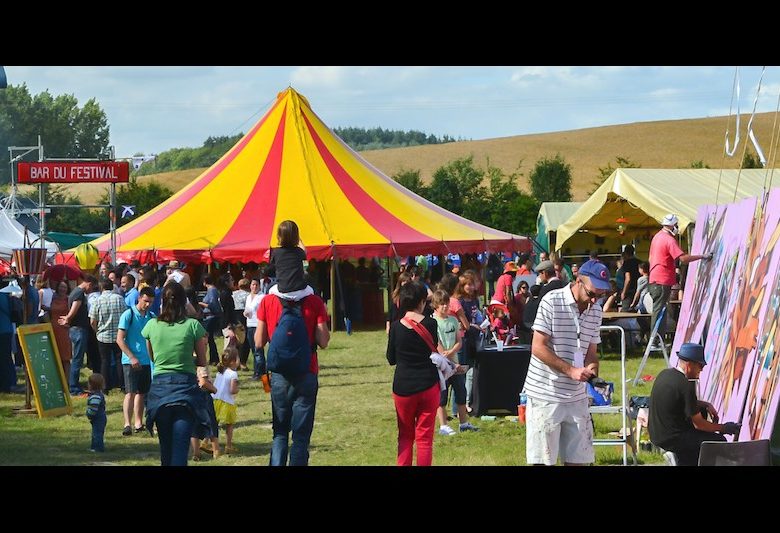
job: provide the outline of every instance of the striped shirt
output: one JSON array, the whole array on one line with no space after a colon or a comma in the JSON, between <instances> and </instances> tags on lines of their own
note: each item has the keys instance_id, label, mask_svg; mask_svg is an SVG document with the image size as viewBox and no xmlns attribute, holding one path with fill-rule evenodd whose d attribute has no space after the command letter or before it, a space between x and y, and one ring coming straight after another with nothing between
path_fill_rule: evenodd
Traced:
<instances>
[{"instance_id":1,"label":"striped shirt","mask_svg":"<svg viewBox=\"0 0 780 533\"><path fill-rule=\"evenodd\" d=\"M541 299L534 324L532 329L550 336L551 348L557 356L570 364L574 364L574 354L578 347L577 323L580 329L579 342L583 354L587 354L590 344L597 344L601 342L599 331L602 315L601 305L593 304L584 312L580 314L572 293L571 285L562 288L551 291ZM532 398L555 403L568 403L586 400L586 388L584 383L576 381L554 370L532 354L524 389L527 395Z\"/></svg>"}]
</instances>

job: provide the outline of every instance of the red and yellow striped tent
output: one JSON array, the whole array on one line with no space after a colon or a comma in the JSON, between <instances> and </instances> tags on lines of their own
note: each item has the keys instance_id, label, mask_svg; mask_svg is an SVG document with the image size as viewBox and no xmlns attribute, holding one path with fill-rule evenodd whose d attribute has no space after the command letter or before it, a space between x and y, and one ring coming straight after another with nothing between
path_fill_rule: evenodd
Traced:
<instances>
[{"instance_id":1,"label":"red and yellow striped tent","mask_svg":"<svg viewBox=\"0 0 780 533\"><path fill-rule=\"evenodd\" d=\"M151 211L116 230L117 256L122 260L161 261L176 259L195 263L263 261L268 248L276 245L276 229L281 220L296 220L309 258L328 259L335 253L339 257L414 255L431 253L530 250L530 242L527 238L489 228L451 213L410 192L376 169L335 135L312 110L305 97L290 88L279 94L276 102L260 121L223 157L186 187ZM108 235L93 242L101 252L109 252L110 240Z\"/></svg>"}]
</instances>

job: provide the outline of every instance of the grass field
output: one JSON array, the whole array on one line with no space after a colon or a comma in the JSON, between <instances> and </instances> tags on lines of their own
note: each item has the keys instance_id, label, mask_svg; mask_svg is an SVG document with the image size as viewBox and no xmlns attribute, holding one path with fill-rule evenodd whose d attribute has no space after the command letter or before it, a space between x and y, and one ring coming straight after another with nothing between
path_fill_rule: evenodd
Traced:
<instances>
[{"instance_id":1,"label":"grass field","mask_svg":"<svg viewBox=\"0 0 780 533\"><path fill-rule=\"evenodd\" d=\"M390 390L394 370L385 359L386 337L384 331L356 332L349 336L341 332L335 333L328 349L320 351L320 383L315 426L311 447L310 465L395 465L397 424ZM74 399L74 415L41 419L31 416L14 416L12 410L23 405L24 397L19 394L0 394L0 465L159 465L159 450L156 439L145 433L141 436L122 437L121 393L112 393L107 398L108 425L106 432L106 453L89 453L90 425L84 414L86 399ZM525 426L500 417L493 421L473 420L482 431L445 437L436 434L434 445L434 465L461 465L512 466L525 464ZM272 435L270 399L258 383L249 380L250 373L240 372L241 390L237 397L239 413L234 439L241 453L213 460L204 455L205 461L189 464L199 466L267 466ZM615 401L619 401L620 356L608 354L602 358L601 376L615 383ZM622 464L620 447L598 446L596 450L597 465ZM597 437L603 437L621 427L618 415L600 415L595 417ZM657 375L663 367L663 359L653 358L648 363L643 374ZM656 464L664 462L657 453L639 452L640 464ZM640 354L627 359L627 375L633 377L640 360ZM629 394L650 395L651 382L631 389Z\"/></svg>"},{"instance_id":2,"label":"grass field","mask_svg":"<svg viewBox=\"0 0 780 533\"><path fill-rule=\"evenodd\" d=\"M644 122L548 133L517 136L442 144L360 152L361 156L389 176L403 169L419 169L424 182L430 182L433 172L439 167L454 159L473 155L476 165L484 167L487 161L508 174L519 170L523 175L518 184L524 191L529 191L527 178L535 163L543 157L560 153L572 167L572 193L575 201L585 201L600 168L614 162L617 156L627 157L645 168L689 168L693 161L702 160L712 168L736 168L740 167L742 148L738 151L741 157L723 159L723 141L728 117L709 117L696 119ZM139 181L156 180L176 192L207 169L203 168L157 174L139 177ZM768 154L774 113L763 113L755 115L754 130ZM70 191L80 196L84 203L95 203L108 188L103 184L80 184L70 187ZM747 131L741 131L741 139L747 139ZM734 118L729 123L733 138ZM747 120L742 120L742 128L746 130ZM204 131L204 138L211 133Z\"/></svg>"}]
</instances>

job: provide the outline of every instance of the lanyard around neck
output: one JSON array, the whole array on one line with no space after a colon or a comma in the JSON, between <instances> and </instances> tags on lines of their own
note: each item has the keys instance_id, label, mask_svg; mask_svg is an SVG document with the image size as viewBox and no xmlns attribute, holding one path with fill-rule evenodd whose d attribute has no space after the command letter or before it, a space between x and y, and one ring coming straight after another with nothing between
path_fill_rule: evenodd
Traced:
<instances>
[{"instance_id":1,"label":"lanyard around neck","mask_svg":"<svg viewBox=\"0 0 780 533\"><path fill-rule=\"evenodd\" d=\"M575 324L577 339L577 349L581 351L581 331L580 322L578 317L578 313L579 309L575 301L574 305L569 305L569 312Z\"/></svg>"}]
</instances>

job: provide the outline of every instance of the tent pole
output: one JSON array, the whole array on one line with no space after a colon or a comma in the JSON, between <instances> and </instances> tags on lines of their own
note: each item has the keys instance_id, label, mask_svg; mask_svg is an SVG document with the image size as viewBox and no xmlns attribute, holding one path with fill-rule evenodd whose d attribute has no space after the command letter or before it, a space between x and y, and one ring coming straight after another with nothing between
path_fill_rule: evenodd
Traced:
<instances>
[{"instance_id":1,"label":"tent pole","mask_svg":"<svg viewBox=\"0 0 780 533\"><path fill-rule=\"evenodd\" d=\"M389 317L389 314L392 303L392 293L394 289L392 286L392 268L390 258L391 257L387 257L386 260L387 287L387 303L386 316Z\"/></svg>"},{"instance_id":2,"label":"tent pole","mask_svg":"<svg viewBox=\"0 0 780 533\"><path fill-rule=\"evenodd\" d=\"M331 261L330 284L330 301L331 329L331 333L335 332L336 316L335 318L336 310L335 302L336 290L335 285L336 267L335 254L333 254Z\"/></svg>"}]
</instances>

